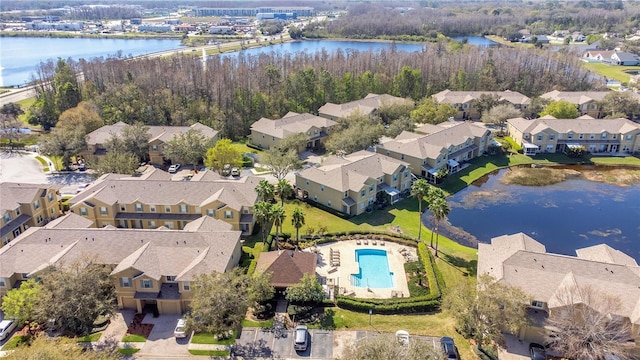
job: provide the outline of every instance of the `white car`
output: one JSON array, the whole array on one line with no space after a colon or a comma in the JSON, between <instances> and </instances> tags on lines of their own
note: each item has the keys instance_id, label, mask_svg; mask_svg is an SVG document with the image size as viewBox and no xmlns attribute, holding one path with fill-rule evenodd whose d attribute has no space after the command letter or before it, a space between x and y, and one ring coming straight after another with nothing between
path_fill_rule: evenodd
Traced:
<instances>
[{"instance_id":1,"label":"white car","mask_svg":"<svg viewBox=\"0 0 640 360\"><path fill-rule=\"evenodd\" d=\"M169 167L168 172L172 174L177 172L178 170L181 166L180 164L174 164Z\"/></svg>"},{"instance_id":2,"label":"white car","mask_svg":"<svg viewBox=\"0 0 640 360\"><path fill-rule=\"evenodd\" d=\"M17 326L17 322L12 320L4 320L0 322L0 341L2 341L9 337L13 331Z\"/></svg>"},{"instance_id":3,"label":"white car","mask_svg":"<svg viewBox=\"0 0 640 360\"><path fill-rule=\"evenodd\" d=\"M410 336L408 332L404 330L399 330L395 333L397 341L401 344L408 347L409 343Z\"/></svg>"},{"instance_id":4,"label":"white car","mask_svg":"<svg viewBox=\"0 0 640 360\"><path fill-rule=\"evenodd\" d=\"M185 319L179 319L176 326L176 327L174 331L174 337L177 338L184 338L187 336L186 331L186 323Z\"/></svg>"}]
</instances>

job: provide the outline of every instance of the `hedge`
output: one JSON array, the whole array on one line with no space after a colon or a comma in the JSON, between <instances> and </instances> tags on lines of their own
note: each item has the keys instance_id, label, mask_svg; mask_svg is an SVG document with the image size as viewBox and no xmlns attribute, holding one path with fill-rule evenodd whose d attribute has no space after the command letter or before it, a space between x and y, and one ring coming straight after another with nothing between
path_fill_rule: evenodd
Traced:
<instances>
[{"instance_id":1,"label":"hedge","mask_svg":"<svg viewBox=\"0 0 640 360\"><path fill-rule=\"evenodd\" d=\"M444 282L441 274L439 270L435 265L435 260L430 250L428 249L426 244L422 242L418 244L418 255L420 259L423 263L426 275L428 280L430 292L431 296L438 298L440 297L444 288Z\"/></svg>"},{"instance_id":2,"label":"hedge","mask_svg":"<svg viewBox=\"0 0 640 360\"><path fill-rule=\"evenodd\" d=\"M399 314L422 313L433 312L439 310L441 301L433 299L427 299L427 297L396 299L370 299L373 300L378 300L379 303L363 300L370 300L366 299L353 298L341 296L336 296L336 303L338 307L352 311L366 313L370 310L377 314Z\"/></svg>"},{"instance_id":3,"label":"hedge","mask_svg":"<svg viewBox=\"0 0 640 360\"><path fill-rule=\"evenodd\" d=\"M255 145L251 143L245 143L246 146L253 149L260 151L261 151L265 150L261 147Z\"/></svg>"}]
</instances>

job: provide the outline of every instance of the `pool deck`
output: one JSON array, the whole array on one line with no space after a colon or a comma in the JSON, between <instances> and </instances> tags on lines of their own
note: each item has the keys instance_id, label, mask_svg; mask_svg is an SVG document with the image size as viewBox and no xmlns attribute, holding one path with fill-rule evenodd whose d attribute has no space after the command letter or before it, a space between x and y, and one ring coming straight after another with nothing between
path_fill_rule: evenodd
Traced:
<instances>
[{"instance_id":1,"label":"pool deck","mask_svg":"<svg viewBox=\"0 0 640 360\"><path fill-rule=\"evenodd\" d=\"M360 245L354 240L344 240L317 246L318 258L316 272L327 286L343 295L353 295L360 298L378 298L409 297L409 292L404 267L407 257L417 259L415 248L386 241L382 246L380 239L376 240L376 245L373 244L373 239L368 239L366 246L363 239L359 239ZM393 278L394 287L381 289L370 289L352 286L350 280L351 274L359 274L358 264L355 259L355 250L368 249L386 250L390 273L394 273ZM339 256L340 265L332 266L332 251L336 260Z\"/></svg>"}]
</instances>

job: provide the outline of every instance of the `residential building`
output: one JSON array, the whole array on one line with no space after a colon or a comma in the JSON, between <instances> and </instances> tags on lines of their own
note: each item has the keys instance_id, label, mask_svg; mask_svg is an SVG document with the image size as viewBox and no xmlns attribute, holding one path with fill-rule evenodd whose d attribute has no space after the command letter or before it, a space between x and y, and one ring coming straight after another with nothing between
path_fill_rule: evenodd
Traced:
<instances>
[{"instance_id":1,"label":"residential building","mask_svg":"<svg viewBox=\"0 0 640 360\"><path fill-rule=\"evenodd\" d=\"M270 284L275 288L276 292L284 292L288 287L299 283L305 274L316 275L315 271L318 258L317 253L290 250L265 252L261 253L256 266L256 273L271 273Z\"/></svg>"},{"instance_id":2,"label":"residential building","mask_svg":"<svg viewBox=\"0 0 640 360\"><path fill-rule=\"evenodd\" d=\"M262 118L251 125L251 132L250 139L252 144L261 148L268 149L277 144L283 139L291 135L302 133L306 136L307 140L306 147L298 150L311 149L317 149L325 142L332 130L336 122L332 120L306 113L300 114L294 112L290 112L280 119L274 120Z\"/></svg>"},{"instance_id":3,"label":"residential building","mask_svg":"<svg viewBox=\"0 0 640 360\"><path fill-rule=\"evenodd\" d=\"M5 245L14 239L30 227L42 226L61 215L59 204L59 191L62 187L61 185L51 184L33 184L2 182L0 185L0 210L2 213L2 222L0 230L0 247Z\"/></svg>"},{"instance_id":4,"label":"residential building","mask_svg":"<svg viewBox=\"0 0 640 360\"><path fill-rule=\"evenodd\" d=\"M295 175L296 192L298 197L310 200L351 216L363 213L377 201L386 201L392 204L400 200L400 192L410 189L412 180L407 162L397 160L387 156L367 151L360 151L344 156L330 156L321 163L319 167L312 167L301 171Z\"/></svg>"},{"instance_id":5,"label":"residential building","mask_svg":"<svg viewBox=\"0 0 640 360\"><path fill-rule=\"evenodd\" d=\"M245 235L252 234L254 224L253 207L257 200L256 188L259 178L247 177L236 179L223 178L210 171L202 171L192 177L190 181L172 181L169 174L159 169L155 169L138 177L115 174L105 174L84 190L69 200L70 211L92 221L94 227L114 226L120 228L154 229L161 227L172 229L184 229L187 224L203 216L208 216L231 224L233 230L241 230Z\"/></svg>"},{"instance_id":6,"label":"residential building","mask_svg":"<svg viewBox=\"0 0 640 360\"><path fill-rule=\"evenodd\" d=\"M497 96L500 102L508 103L512 105L517 109L524 111L528 108L530 101L528 97L518 92L508 90L504 91L457 91L445 90L431 96L440 104L445 103L450 105L457 110L457 114L453 117L456 119L479 119L482 115L476 106L476 102L482 95Z\"/></svg>"},{"instance_id":7,"label":"residential building","mask_svg":"<svg viewBox=\"0 0 640 360\"><path fill-rule=\"evenodd\" d=\"M148 130L149 139L148 160L154 164L164 164L169 161L163 156L163 152L167 149L167 143L174 139L178 135L185 133L191 129L199 130L205 137L213 142L217 141L219 132L205 125L198 123L188 126L147 126ZM105 145L113 136L120 136L125 128L131 126L122 122L118 122L112 125L106 125L86 135L87 151L82 155L86 156L97 156L105 154L107 150Z\"/></svg>"},{"instance_id":8,"label":"residential building","mask_svg":"<svg viewBox=\"0 0 640 360\"><path fill-rule=\"evenodd\" d=\"M640 57L636 54L625 52L615 52L611 57L611 63L616 65L627 66L636 66L640 65Z\"/></svg>"},{"instance_id":9,"label":"residential building","mask_svg":"<svg viewBox=\"0 0 640 360\"><path fill-rule=\"evenodd\" d=\"M596 119L586 116L576 119L557 119L551 116L546 116L541 118L530 120L519 118L507 120L507 131L514 141L523 147L525 155L534 155L540 152L551 153L562 152L566 153L570 148L582 146L587 151L593 154L602 153L623 153L630 154L640 152L640 125L627 119Z\"/></svg>"},{"instance_id":10,"label":"residential building","mask_svg":"<svg viewBox=\"0 0 640 360\"><path fill-rule=\"evenodd\" d=\"M595 62L610 63L612 55L615 54L615 50L606 50L594 49L590 49L583 54L582 59L588 62Z\"/></svg>"},{"instance_id":11,"label":"residential building","mask_svg":"<svg viewBox=\"0 0 640 360\"><path fill-rule=\"evenodd\" d=\"M133 309L140 313L147 306L157 307L159 314L180 314L188 311L192 295L192 283L198 275L215 271L223 273L238 265L241 254L240 232L231 230L231 225L219 220L204 216L190 223L181 231L174 231L164 228L152 230L144 229L119 229L109 226L102 228L69 228L73 223L82 222L77 214L68 214L69 219L42 228L30 228L9 244L0 250L0 300L10 289L19 287L21 282L52 266L71 263L90 257L112 270L110 276L115 287L118 307Z\"/></svg>"},{"instance_id":12,"label":"residential building","mask_svg":"<svg viewBox=\"0 0 640 360\"><path fill-rule=\"evenodd\" d=\"M416 176L426 178L431 182L435 183L441 170L445 169L450 173L456 173L460 168L462 163L484 154L492 143L492 134L487 128L468 122L448 122L437 125L426 125L416 130L422 134L405 131L392 140L379 144L376 148L376 152L407 162L412 173Z\"/></svg>"},{"instance_id":13,"label":"residential building","mask_svg":"<svg viewBox=\"0 0 640 360\"><path fill-rule=\"evenodd\" d=\"M609 92L607 91L596 91L576 92L572 92L553 90L553 91L543 94L539 97L552 101L566 101L576 105L580 116L584 115L588 115L594 118L603 118L606 114L600 103Z\"/></svg>"},{"instance_id":14,"label":"residential building","mask_svg":"<svg viewBox=\"0 0 640 360\"><path fill-rule=\"evenodd\" d=\"M547 253L545 246L523 233L494 237L490 244L478 243L478 274L488 274L494 277L496 281L505 285L519 287L532 298L531 309L532 325L520 330L519 339L544 344L546 333L544 321L548 316L553 316L554 311L567 305L578 304L582 301L580 296L572 296L573 304L567 303L567 292L580 288L589 288L620 298L620 309L611 309L610 316L617 316L631 324L633 336L638 342L640 335L640 268L633 258L605 244L597 245L576 250L576 256Z\"/></svg>"},{"instance_id":15,"label":"residential building","mask_svg":"<svg viewBox=\"0 0 640 360\"><path fill-rule=\"evenodd\" d=\"M332 120L336 120L339 118L345 118L357 113L367 116L374 116L378 114L378 111L381 107L393 105L406 105L413 106L414 104L412 100L385 94L380 95L376 94L369 94L363 99L341 104L327 103L318 109L319 116Z\"/></svg>"}]
</instances>

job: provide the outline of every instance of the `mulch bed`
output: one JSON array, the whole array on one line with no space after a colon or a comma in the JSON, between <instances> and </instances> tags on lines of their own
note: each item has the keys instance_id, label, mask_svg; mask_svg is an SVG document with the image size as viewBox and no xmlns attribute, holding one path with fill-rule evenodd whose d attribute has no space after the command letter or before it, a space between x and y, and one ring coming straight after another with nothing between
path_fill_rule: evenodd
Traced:
<instances>
[{"instance_id":1,"label":"mulch bed","mask_svg":"<svg viewBox=\"0 0 640 360\"><path fill-rule=\"evenodd\" d=\"M133 321L129 324L127 332L130 335L140 335L148 338L153 328L154 324L142 323L142 321L144 318L145 314L135 314Z\"/></svg>"}]
</instances>

